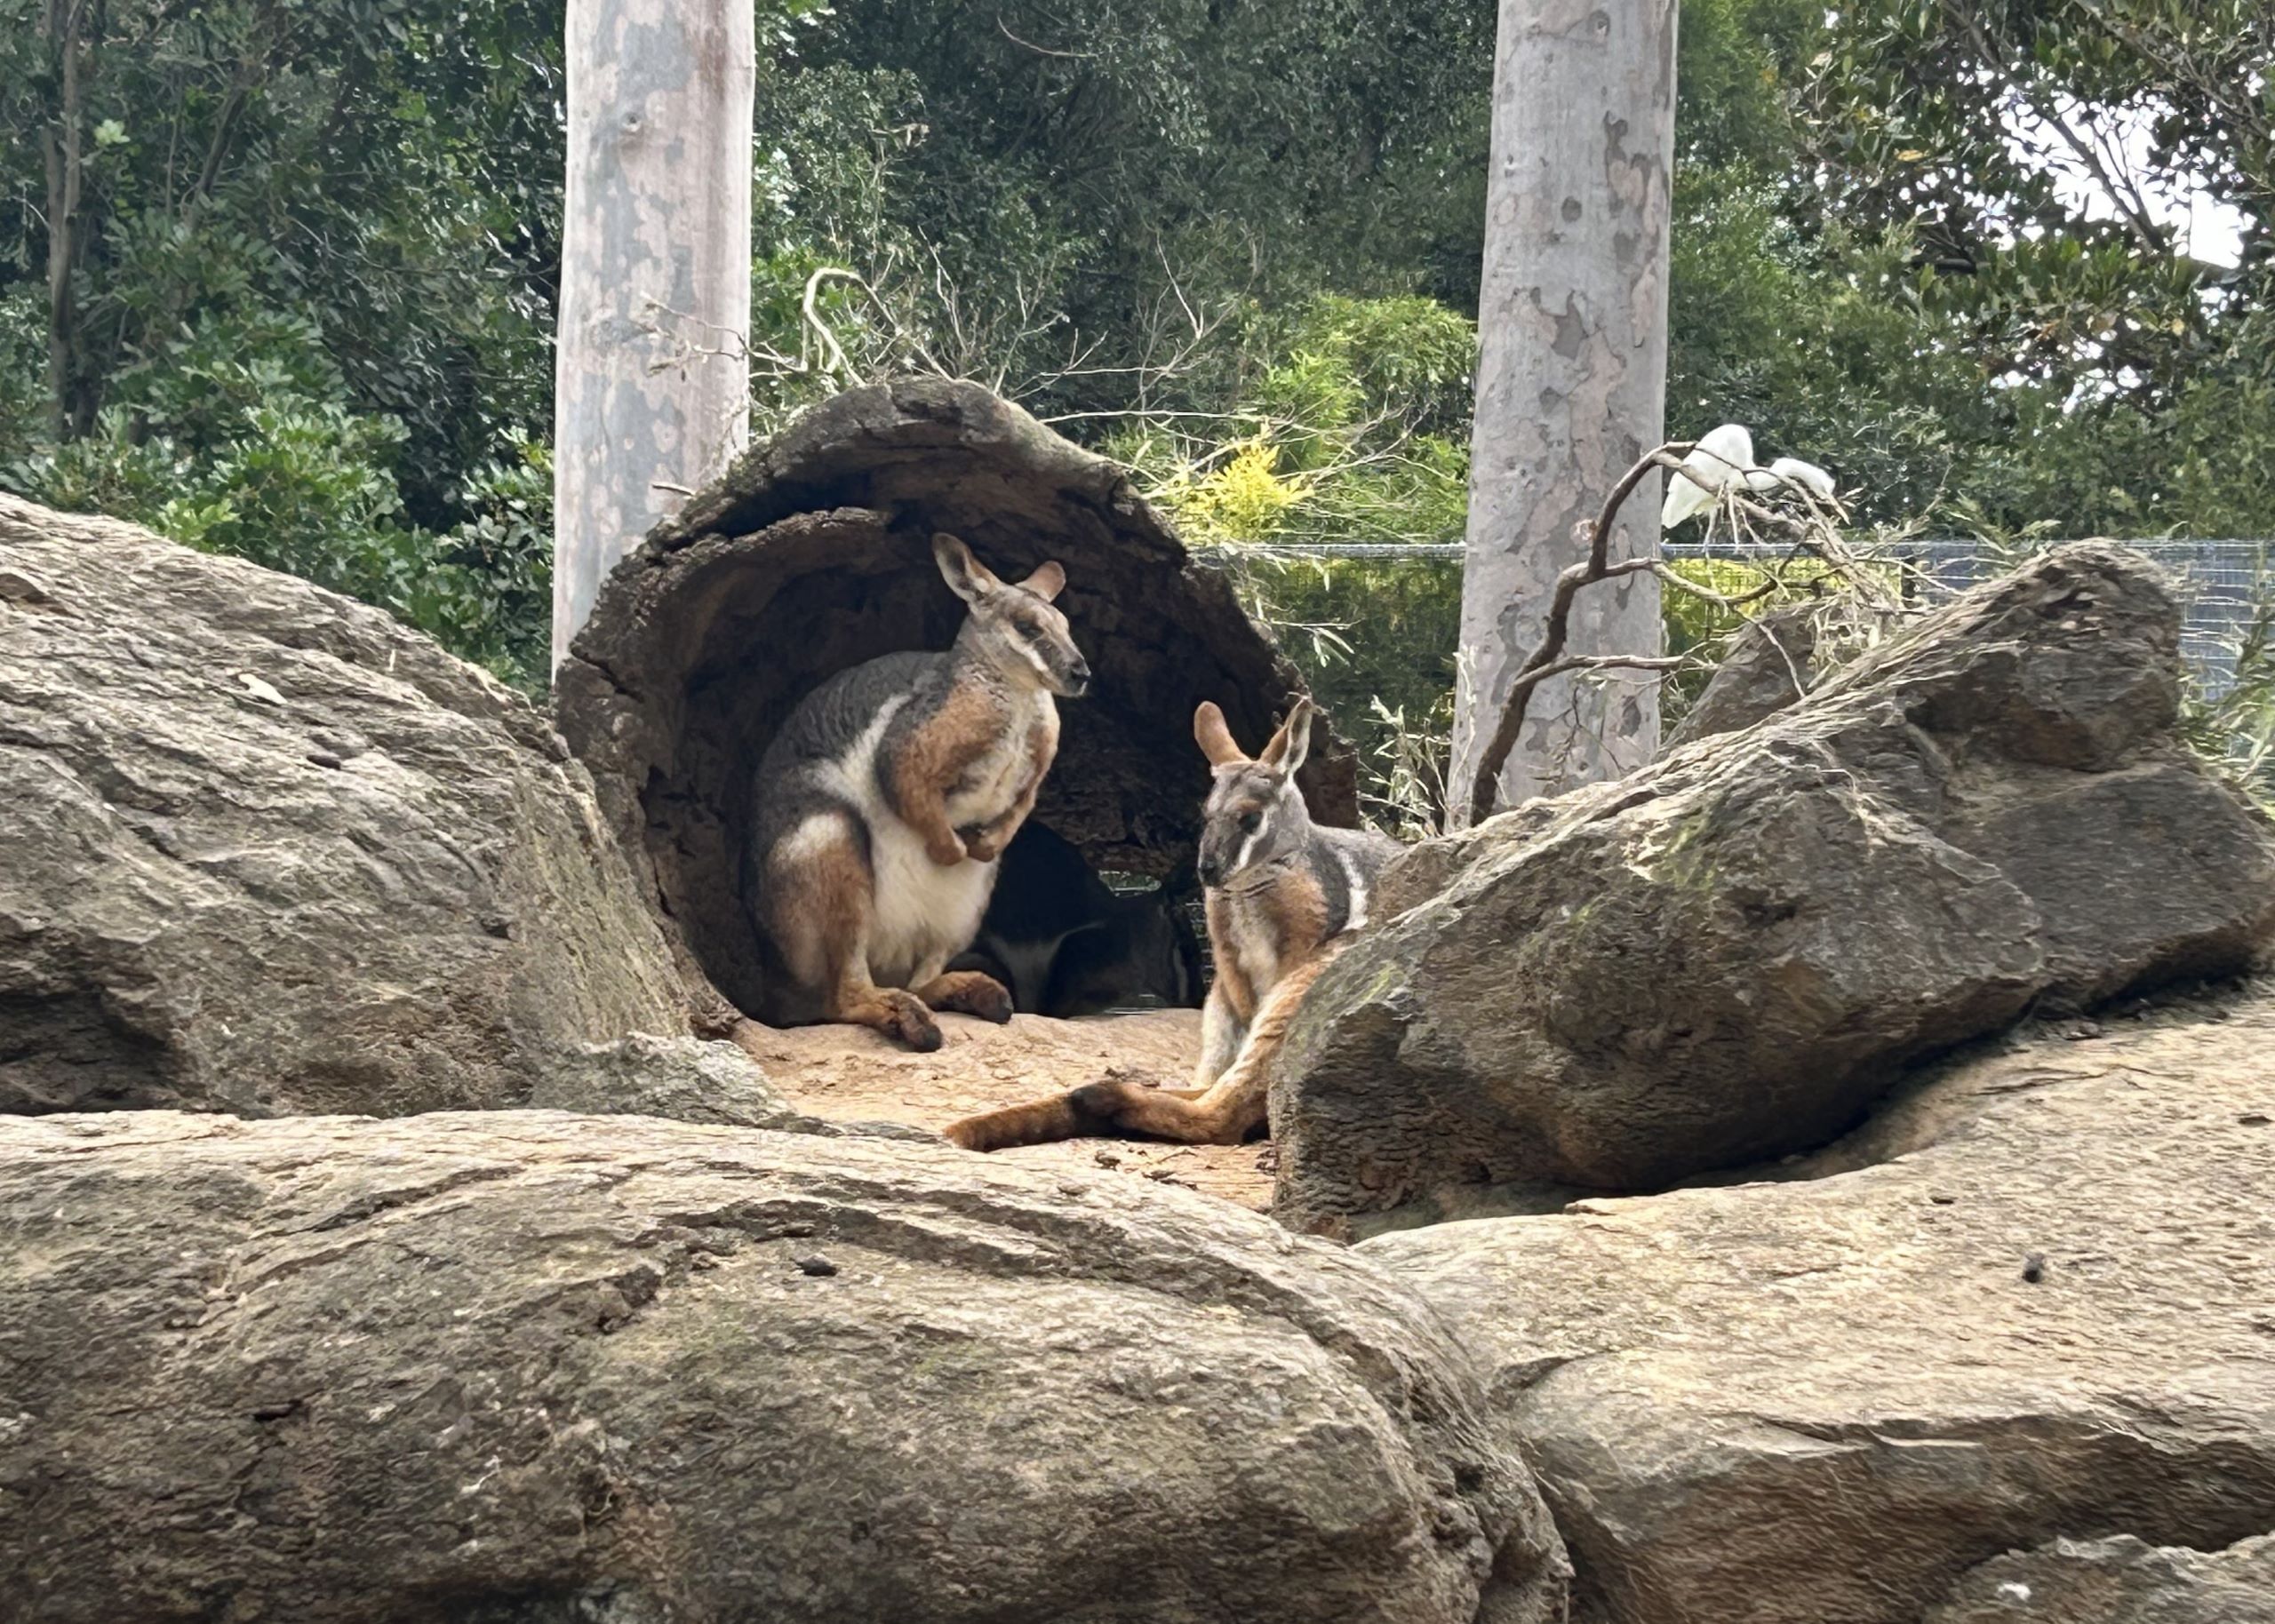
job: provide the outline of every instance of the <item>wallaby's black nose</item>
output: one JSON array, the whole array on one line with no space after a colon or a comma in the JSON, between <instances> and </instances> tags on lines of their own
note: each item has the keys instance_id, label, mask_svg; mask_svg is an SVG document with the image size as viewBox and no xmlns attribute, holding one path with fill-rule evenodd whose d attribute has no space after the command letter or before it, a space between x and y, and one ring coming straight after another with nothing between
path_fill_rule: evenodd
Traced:
<instances>
[{"instance_id":1,"label":"wallaby's black nose","mask_svg":"<svg viewBox=\"0 0 2275 1624\"><path fill-rule=\"evenodd\" d=\"M1092 673L1086 661L1078 659L1072 668L1070 674L1073 680L1079 684L1087 685L1091 679Z\"/></svg>"},{"instance_id":2,"label":"wallaby's black nose","mask_svg":"<svg viewBox=\"0 0 2275 1624\"><path fill-rule=\"evenodd\" d=\"M1220 866L1213 860L1203 859L1195 865L1198 877L1204 886L1215 886L1221 878Z\"/></svg>"}]
</instances>

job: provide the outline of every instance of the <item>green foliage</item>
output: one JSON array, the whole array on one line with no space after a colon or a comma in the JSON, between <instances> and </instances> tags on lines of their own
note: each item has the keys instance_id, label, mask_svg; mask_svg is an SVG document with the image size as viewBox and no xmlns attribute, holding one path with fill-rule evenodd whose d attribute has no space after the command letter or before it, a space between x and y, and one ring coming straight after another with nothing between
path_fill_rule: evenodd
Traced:
<instances>
[{"instance_id":1,"label":"green foliage","mask_svg":"<svg viewBox=\"0 0 2275 1624\"><path fill-rule=\"evenodd\" d=\"M754 418L760 433L850 380L914 366L982 378L1132 465L1195 540L1443 541L1462 534L1491 69L1493 8L1459 0L1364 8L1343 0L1050 0L976 12L946 0L778 0L762 8L754 179ZM75 46L43 0L0 0L0 480L50 500L106 508L371 598L522 682L543 680L551 327L560 205L561 10L532 0L89 0ZM2269 23L2261 0L1871 0L1831 12L1808 0L1688 0L1680 33L1669 430L1745 421L1765 455L1794 452L1833 468L1865 523L1917 520L1994 536L2265 533L2275 525L2275 265ZM1445 563L1242 560L1243 579L1352 727L1381 744L1387 800L1403 744L1431 731L1449 678L1458 571ZM2244 253L2232 270L2191 260L2151 203L2187 194L2240 210ZM2088 138L2121 132L2137 176L2057 184L2054 166L2078 167L2049 115ZM76 154L77 212L50 195L50 153ZM54 320L45 272L59 224L72 272ZM1710 624L1672 594L1671 637L1705 636Z\"/></svg>"},{"instance_id":2,"label":"green foliage","mask_svg":"<svg viewBox=\"0 0 2275 1624\"><path fill-rule=\"evenodd\" d=\"M2237 641L2231 684L2215 696L2194 691L2183 707L2183 726L2188 738L2209 760L2223 764L2234 783L2275 816L2275 595L2262 590L2261 607Z\"/></svg>"},{"instance_id":3,"label":"green foliage","mask_svg":"<svg viewBox=\"0 0 2275 1624\"><path fill-rule=\"evenodd\" d=\"M310 321L264 314L209 314L143 366L123 377L88 434L41 448L0 468L0 482L50 506L129 517L196 548L239 555L380 605L507 680L533 688L545 681L548 647L551 482L549 452L516 433L501 442L505 458L479 464L451 499L467 516L440 535L405 521L395 469L411 434L394 417L353 409L347 383Z\"/></svg>"},{"instance_id":4,"label":"green foliage","mask_svg":"<svg viewBox=\"0 0 2275 1624\"><path fill-rule=\"evenodd\" d=\"M33 0L0 0L0 480L41 500L133 517L194 545L252 558L382 604L516 681L542 682L548 527L523 476L490 467L493 455L529 466L529 429L549 414L548 291L558 228L559 10L525 0L359 0L349 5L293 6L266 0L122 0L52 10ZM47 254L60 230L70 266L68 300L51 300ZM76 188L61 194L48 176L51 155Z\"/></svg>"}]
</instances>

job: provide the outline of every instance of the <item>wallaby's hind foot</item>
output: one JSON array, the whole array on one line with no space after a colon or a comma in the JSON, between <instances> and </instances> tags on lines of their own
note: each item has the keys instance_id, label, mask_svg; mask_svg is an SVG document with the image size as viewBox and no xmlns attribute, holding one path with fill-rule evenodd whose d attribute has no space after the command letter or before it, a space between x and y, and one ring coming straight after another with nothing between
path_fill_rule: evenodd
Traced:
<instances>
[{"instance_id":1,"label":"wallaby's hind foot","mask_svg":"<svg viewBox=\"0 0 2275 1624\"><path fill-rule=\"evenodd\" d=\"M992 976L978 971L952 971L942 975L915 989L915 996L932 1009L960 1012L997 1023L1009 1023L1013 1013L1013 999L1004 986Z\"/></svg>"},{"instance_id":2,"label":"wallaby's hind foot","mask_svg":"<svg viewBox=\"0 0 2275 1624\"><path fill-rule=\"evenodd\" d=\"M833 1008L826 1016L830 1021L871 1027L920 1053L937 1052L943 1045L943 1033L927 1007L915 996L901 990L873 987Z\"/></svg>"}]
</instances>

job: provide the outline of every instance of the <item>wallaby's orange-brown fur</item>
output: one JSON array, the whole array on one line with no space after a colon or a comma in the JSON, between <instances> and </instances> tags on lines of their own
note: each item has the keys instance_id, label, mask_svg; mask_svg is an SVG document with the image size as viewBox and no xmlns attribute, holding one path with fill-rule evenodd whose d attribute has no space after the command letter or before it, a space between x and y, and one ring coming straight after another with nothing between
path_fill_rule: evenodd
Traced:
<instances>
[{"instance_id":1,"label":"wallaby's orange-brown fur","mask_svg":"<svg viewBox=\"0 0 2275 1624\"><path fill-rule=\"evenodd\" d=\"M1237 750L1217 705L1204 702L1195 715L1195 736L1216 772L1203 830L1200 861L1216 978L1203 1012L1202 1052L1190 1088L1155 1088L1125 1079L1107 1079L1053 1098L961 1119L945 1130L949 1140L969 1150L986 1150L1090 1134L1138 1134L1197 1143L1235 1143L1265 1126L1268 1069L1307 990L1364 918L1372 880L1396 848L1384 837L1313 826L1292 780L1305 753L1313 708L1299 700L1262 754L1252 760Z\"/></svg>"}]
</instances>

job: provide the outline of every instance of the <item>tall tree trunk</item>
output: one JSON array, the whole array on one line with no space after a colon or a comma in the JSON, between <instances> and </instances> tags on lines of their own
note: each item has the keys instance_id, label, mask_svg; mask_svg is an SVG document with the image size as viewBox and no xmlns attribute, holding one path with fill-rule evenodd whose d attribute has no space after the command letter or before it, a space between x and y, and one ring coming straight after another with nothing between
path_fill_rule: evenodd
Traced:
<instances>
[{"instance_id":1,"label":"tall tree trunk","mask_svg":"<svg viewBox=\"0 0 2275 1624\"><path fill-rule=\"evenodd\" d=\"M75 275L79 257L86 131L84 100L82 44L92 0L48 0L39 25L52 55L58 100L40 135L46 183L49 409L51 434L60 443L84 429L79 405L82 385L82 338L76 305Z\"/></svg>"},{"instance_id":2,"label":"tall tree trunk","mask_svg":"<svg viewBox=\"0 0 2275 1624\"><path fill-rule=\"evenodd\" d=\"M1463 615L1452 784L1469 784L1517 667L1539 642L1557 575L1587 552L1575 533L1624 471L1663 437L1677 0L1501 0L1498 28ZM1649 760L1658 744L1656 675L1613 671L1544 683L1501 778L1500 805L1623 775ZM1585 589L1573 613L1571 653L1656 656L1664 643L1657 582L1640 573ZM1615 559L1656 548L1659 477L1656 472L1626 506L1612 545Z\"/></svg>"},{"instance_id":3,"label":"tall tree trunk","mask_svg":"<svg viewBox=\"0 0 2275 1624\"><path fill-rule=\"evenodd\" d=\"M747 430L752 140L754 79L753 0L568 0L568 158L556 367L555 598L552 657L556 665L590 611L600 581L626 552L739 450Z\"/></svg>"}]
</instances>

